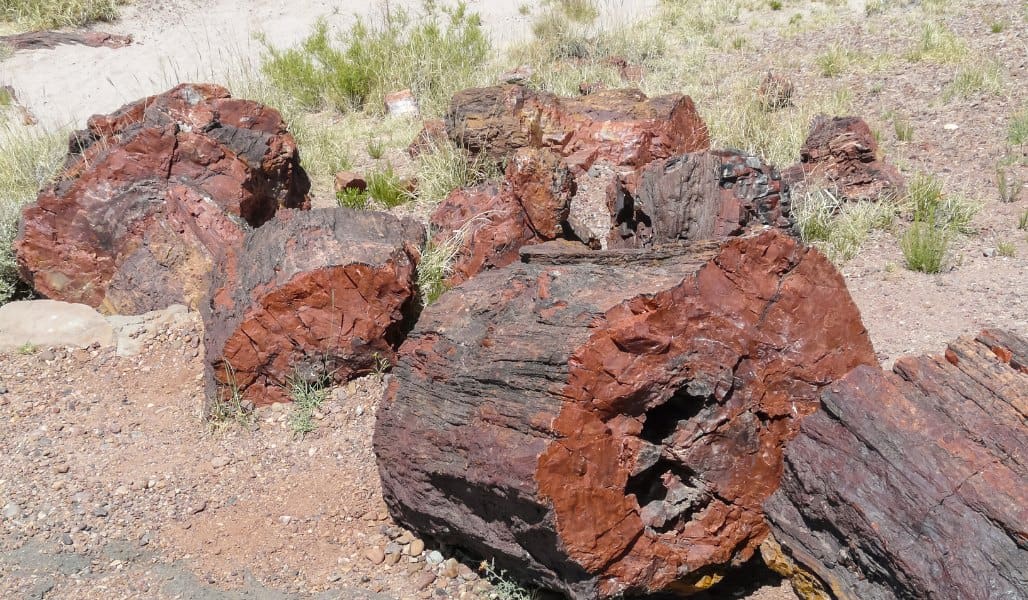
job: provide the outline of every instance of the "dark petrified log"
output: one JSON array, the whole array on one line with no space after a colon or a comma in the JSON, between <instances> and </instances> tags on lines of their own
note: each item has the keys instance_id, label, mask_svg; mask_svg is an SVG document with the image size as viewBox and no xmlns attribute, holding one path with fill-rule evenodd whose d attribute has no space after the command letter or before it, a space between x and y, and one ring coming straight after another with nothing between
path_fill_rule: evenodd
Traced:
<instances>
[{"instance_id":1,"label":"dark petrified log","mask_svg":"<svg viewBox=\"0 0 1028 600\"><path fill-rule=\"evenodd\" d=\"M8 46L16 51L22 50L51 49L59 45L83 45L93 47L99 47L120 48L131 44L133 40L131 36L126 36L97 31L71 32L49 31L34 31L4 36L0 36L0 44Z\"/></svg>"},{"instance_id":2,"label":"dark petrified log","mask_svg":"<svg viewBox=\"0 0 1028 600\"><path fill-rule=\"evenodd\" d=\"M959 600L1028 598L1028 340L1001 331L985 331L976 338L963 338L951 344L943 356L906 357L897 361L891 374L874 367L860 367L829 387L822 396L823 409L805 420L798 436L787 445L781 489L764 505L776 539L795 562L812 573L835 598L860 600L933 598Z\"/></svg>"},{"instance_id":3,"label":"dark petrified log","mask_svg":"<svg viewBox=\"0 0 1028 600\"><path fill-rule=\"evenodd\" d=\"M446 120L448 136L459 146L501 159L522 147L546 147L559 153L584 171L595 161L608 161L617 166L641 166L653 160L709 147L708 131L689 97L678 94L650 98L637 90L604 90L579 98L559 98L551 94L533 91L521 85L504 85L495 87L467 89L454 95Z\"/></svg>"},{"instance_id":4,"label":"dark petrified log","mask_svg":"<svg viewBox=\"0 0 1028 600\"><path fill-rule=\"evenodd\" d=\"M617 179L609 195L608 208L614 224L607 241L607 248L648 246L676 241L695 241L721 238L737 234L750 226L762 224L791 228L788 188L782 182L776 170L756 157L733 151L705 151L687 154L651 163L625 180Z\"/></svg>"},{"instance_id":5,"label":"dark petrified log","mask_svg":"<svg viewBox=\"0 0 1028 600\"><path fill-rule=\"evenodd\" d=\"M179 304L196 307L208 289L210 271L223 249L234 247L250 227L257 227L272 217L279 206L306 207L309 182L300 165L296 145L277 111L254 102L231 98L225 88L204 84L183 84L165 93L130 104L112 114L90 117L87 130L72 134L66 165L59 179L25 209L15 248L21 275L41 296L86 304L110 313L135 314Z\"/></svg>"},{"instance_id":6,"label":"dark petrified log","mask_svg":"<svg viewBox=\"0 0 1028 600\"><path fill-rule=\"evenodd\" d=\"M465 547L527 579L585 599L663 590L690 591L711 585L727 567L750 558L767 533L760 504L778 487L782 444L793 436L799 418L816 409L820 389L857 365L875 363L871 345L841 276L825 258L775 229L746 236L672 251L645 253L635 249L595 252L557 241L525 249L528 262L481 274L428 307L405 343L378 417L374 442L387 503L400 522L444 542Z\"/></svg>"},{"instance_id":7,"label":"dark petrified log","mask_svg":"<svg viewBox=\"0 0 1028 600\"><path fill-rule=\"evenodd\" d=\"M206 363L206 389L209 401L234 392L255 405L290 400L286 386L290 377L338 382L373 371L379 361L393 361L395 349L409 325L415 295L416 265L424 239L423 226L409 219L400 220L386 213L338 208L307 211L285 211L265 226L248 234L239 252L226 258L214 273L212 291L201 307L205 328Z\"/></svg>"}]
</instances>

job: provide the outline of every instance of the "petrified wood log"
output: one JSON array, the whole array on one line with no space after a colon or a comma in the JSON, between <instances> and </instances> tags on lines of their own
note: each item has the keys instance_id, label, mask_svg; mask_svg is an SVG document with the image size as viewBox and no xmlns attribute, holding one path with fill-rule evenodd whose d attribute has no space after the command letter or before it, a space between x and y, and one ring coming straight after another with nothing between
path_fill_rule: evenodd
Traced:
<instances>
[{"instance_id":1,"label":"petrified wood log","mask_svg":"<svg viewBox=\"0 0 1028 600\"><path fill-rule=\"evenodd\" d=\"M130 104L109 115L90 117L87 130L72 134L66 166L60 178L23 211L23 220L15 248L22 277L42 296L94 306L108 313L136 314L178 303L196 307L208 288L210 270L224 248L236 245L250 227L258 227L273 216L279 206L306 207L309 181L300 166L296 145L277 111L254 102L231 98L225 88L204 84L183 84L165 93Z\"/></svg>"},{"instance_id":2,"label":"petrified wood log","mask_svg":"<svg viewBox=\"0 0 1028 600\"><path fill-rule=\"evenodd\" d=\"M824 409L804 420L799 435L787 445L781 488L764 505L775 536L788 555L820 579L823 590L840 599L865 600L921 598L963 600L1028 598L1028 339L997 331L985 331L976 338L964 338L950 344L944 355L898 359L891 374L874 367L860 367L830 386L821 397Z\"/></svg>"},{"instance_id":3,"label":"petrified wood log","mask_svg":"<svg viewBox=\"0 0 1028 600\"><path fill-rule=\"evenodd\" d=\"M831 185L841 197L852 200L876 200L886 195L900 195L904 187L903 177L895 167L880 159L878 155L878 145L870 128L864 120L857 117L836 117L818 116L812 123L810 132L801 150L800 162L785 170L782 176L791 186L805 180L818 185Z\"/></svg>"},{"instance_id":4,"label":"petrified wood log","mask_svg":"<svg viewBox=\"0 0 1028 600\"><path fill-rule=\"evenodd\" d=\"M533 91L521 85L505 85L485 88L472 88L455 94L445 120L448 135L459 146L497 158L505 158L520 147L549 147L586 171L594 161L606 160L617 166L641 166L653 160L709 147L708 131L689 97L678 94L650 98L637 90L604 90L579 98L559 98L549 93Z\"/></svg>"},{"instance_id":5,"label":"petrified wood log","mask_svg":"<svg viewBox=\"0 0 1028 600\"><path fill-rule=\"evenodd\" d=\"M416 267L425 238L423 226L409 219L400 220L386 213L338 208L307 211L284 211L270 223L248 234L239 252L223 261L215 272L211 294L202 305L206 352L206 390L209 401L234 393L255 405L290 400L286 386L290 377L338 382L373 371L379 361L393 361L394 351L409 327L415 295Z\"/></svg>"},{"instance_id":6,"label":"petrified wood log","mask_svg":"<svg viewBox=\"0 0 1028 600\"><path fill-rule=\"evenodd\" d=\"M453 244L454 259L447 283L452 288L482 271L502 267L517 261L521 247L555 239L563 232L562 223L567 219L570 200L575 188L574 180L557 155L549 150L523 147L513 154L507 168L504 181L499 184L484 184L472 188L455 190L436 208L430 220L434 233L433 244Z\"/></svg>"},{"instance_id":7,"label":"petrified wood log","mask_svg":"<svg viewBox=\"0 0 1028 600\"><path fill-rule=\"evenodd\" d=\"M387 503L398 520L424 534L473 551L524 578L584 599L663 590L689 591L709 586L731 565L747 560L768 532L760 505L777 487L781 469L781 446L794 434L799 418L817 409L819 390L857 365L875 363L872 347L841 276L825 258L777 230L671 251L564 251L562 241L526 248L528 262L479 275L426 308L404 345L378 416L374 444Z\"/></svg>"},{"instance_id":8,"label":"petrified wood log","mask_svg":"<svg viewBox=\"0 0 1028 600\"><path fill-rule=\"evenodd\" d=\"M788 187L783 184L776 170L756 157L733 151L706 151L692 153L652 163L631 176L626 183L617 178L610 194L608 206L614 226L607 239L607 248L642 247L671 242L716 239L738 234L747 227L762 224L787 228L791 227Z\"/></svg>"},{"instance_id":9,"label":"petrified wood log","mask_svg":"<svg viewBox=\"0 0 1028 600\"><path fill-rule=\"evenodd\" d=\"M93 47L99 47L120 48L131 44L133 40L131 36L126 36L97 31L74 31L70 32L50 31L34 31L4 36L0 36L0 44L6 45L17 51L21 50L52 49L59 45L81 45Z\"/></svg>"}]
</instances>

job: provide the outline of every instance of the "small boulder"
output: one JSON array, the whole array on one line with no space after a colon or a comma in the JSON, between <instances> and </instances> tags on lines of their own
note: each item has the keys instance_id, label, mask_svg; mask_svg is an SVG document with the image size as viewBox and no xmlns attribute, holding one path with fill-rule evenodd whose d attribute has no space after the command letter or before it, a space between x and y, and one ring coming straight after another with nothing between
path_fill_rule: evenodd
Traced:
<instances>
[{"instance_id":1,"label":"small boulder","mask_svg":"<svg viewBox=\"0 0 1028 600\"><path fill-rule=\"evenodd\" d=\"M14 301L0 307L0 351L9 352L29 344L36 346L87 348L95 344L105 347L115 346L116 336L111 324L93 308L85 305L49 300Z\"/></svg>"}]
</instances>

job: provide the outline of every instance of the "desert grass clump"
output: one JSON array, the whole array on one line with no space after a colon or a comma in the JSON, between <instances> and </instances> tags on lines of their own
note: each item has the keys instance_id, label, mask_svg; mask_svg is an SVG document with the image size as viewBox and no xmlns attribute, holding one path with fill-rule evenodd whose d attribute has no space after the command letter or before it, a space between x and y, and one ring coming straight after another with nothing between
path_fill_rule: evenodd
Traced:
<instances>
[{"instance_id":1,"label":"desert grass clump","mask_svg":"<svg viewBox=\"0 0 1028 600\"><path fill-rule=\"evenodd\" d=\"M967 99L981 95L1000 95L1003 90L1003 79L1000 66L994 61L983 66L979 64L962 66L955 75L953 81L944 88L942 98L946 102L956 99Z\"/></svg>"},{"instance_id":2,"label":"desert grass clump","mask_svg":"<svg viewBox=\"0 0 1028 600\"><path fill-rule=\"evenodd\" d=\"M958 195L944 193L942 182L935 176L925 173L919 173L910 180L907 188L906 205L910 211L914 222L932 223L939 228L950 229L966 234L974 232L971 225L981 206Z\"/></svg>"},{"instance_id":3,"label":"desert grass clump","mask_svg":"<svg viewBox=\"0 0 1028 600\"><path fill-rule=\"evenodd\" d=\"M370 198L367 192L353 188L347 188L336 193L337 204L341 207L348 208L355 210L364 210L368 208Z\"/></svg>"},{"instance_id":4,"label":"desert grass clump","mask_svg":"<svg viewBox=\"0 0 1028 600\"><path fill-rule=\"evenodd\" d=\"M372 199L387 209L399 206L409 201L411 197L400 178L394 171L390 164L385 169L371 173L367 178L367 195Z\"/></svg>"},{"instance_id":5,"label":"desert grass clump","mask_svg":"<svg viewBox=\"0 0 1028 600\"><path fill-rule=\"evenodd\" d=\"M1023 184L1020 180L1009 178L1007 170L1002 166L997 166L996 171L996 178L998 191L1001 202L1006 203L1011 203L1017 200L1020 195Z\"/></svg>"},{"instance_id":6,"label":"desert grass clump","mask_svg":"<svg viewBox=\"0 0 1028 600\"><path fill-rule=\"evenodd\" d=\"M265 42L266 54L262 67L263 74L274 84L294 96L307 111L330 107L344 112L361 108L380 114L384 109L385 94L402 89L411 89L425 113L438 114L444 110L454 92L469 86L476 80L478 68L486 61L490 47L478 16L460 2L454 7L441 7L427 2L424 14L415 18L401 8L388 11L377 21L359 21L337 42L330 39L326 22L318 21L311 35L297 47L279 51Z\"/></svg>"},{"instance_id":7,"label":"desert grass clump","mask_svg":"<svg viewBox=\"0 0 1028 600\"><path fill-rule=\"evenodd\" d=\"M293 408L288 418L288 425L295 437L302 438L316 429L315 414L327 398L330 390L331 381L328 375L324 374L318 377L305 377L296 370L288 377L286 383L286 388L293 403Z\"/></svg>"},{"instance_id":8,"label":"desert grass clump","mask_svg":"<svg viewBox=\"0 0 1028 600\"><path fill-rule=\"evenodd\" d=\"M1025 209L1018 218L1018 229L1023 231L1028 230L1028 209Z\"/></svg>"},{"instance_id":9,"label":"desert grass clump","mask_svg":"<svg viewBox=\"0 0 1028 600\"><path fill-rule=\"evenodd\" d=\"M800 195L793 207L798 230L803 241L816 247L837 264L842 264L856 256L872 231L889 229L893 223L898 210L895 200L891 197L855 202L844 202L832 189L818 188Z\"/></svg>"},{"instance_id":10,"label":"desert grass clump","mask_svg":"<svg viewBox=\"0 0 1028 600\"><path fill-rule=\"evenodd\" d=\"M118 5L125 4L125 0L0 0L0 20L14 23L29 30L41 30L68 27L80 27L96 21L112 21L118 18Z\"/></svg>"},{"instance_id":11,"label":"desert grass clump","mask_svg":"<svg viewBox=\"0 0 1028 600\"><path fill-rule=\"evenodd\" d=\"M901 247L907 268L914 271L932 274L941 272L946 256L951 236L950 230L945 227L940 227L933 221L915 221L904 234L901 239Z\"/></svg>"},{"instance_id":12,"label":"desert grass clump","mask_svg":"<svg viewBox=\"0 0 1028 600\"><path fill-rule=\"evenodd\" d=\"M35 199L40 189L55 177L67 148L65 132L36 132L24 128L8 126L0 128L0 305L8 302L14 295L18 283L17 268L12 246L18 230L22 207Z\"/></svg>"},{"instance_id":13,"label":"desert grass clump","mask_svg":"<svg viewBox=\"0 0 1028 600\"><path fill-rule=\"evenodd\" d=\"M243 427L249 426L254 422L256 417L252 406L243 401L241 391L237 383L235 372L230 364L226 363L228 379L227 385L219 391L217 398L208 405L203 416L208 428L213 432L224 428L232 424Z\"/></svg>"},{"instance_id":14,"label":"desert grass clump","mask_svg":"<svg viewBox=\"0 0 1028 600\"><path fill-rule=\"evenodd\" d=\"M473 156L463 149L458 148L447 140L433 145L418 156L416 167L418 185L417 196L419 201L431 205L438 204L453 190L472 186L501 176L498 167L491 161L480 156Z\"/></svg>"},{"instance_id":15,"label":"desert grass clump","mask_svg":"<svg viewBox=\"0 0 1028 600\"><path fill-rule=\"evenodd\" d=\"M822 76L828 78L833 78L838 76L846 70L854 59L854 54L851 50L840 44L836 43L831 45L828 49L815 57L815 61Z\"/></svg>"},{"instance_id":16,"label":"desert grass clump","mask_svg":"<svg viewBox=\"0 0 1028 600\"><path fill-rule=\"evenodd\" d=\"M422 306L427 306L433 303L450 288L446 282L452 272L452 265L460 246L459 234L438 243L429 242L423 250L421 259L417 267L417 285Z\"/></svg>"},{"instance_id":17,"label":"desert grass clump","mask_svg":"<svg viewBox=\"0 0 1028 600\"><path fill-rule=\"evenodd\" d=\"M944 64L953 64L963 62L967 57L969 51L966 43L944 25L934 21L929 21L922 24L921 34L915 46L908 52L907 57L911 62L919 62L923 61Z\"/></svg>"},{"instance_id":18,"label":"desert grass clump","mask_svg":"<svg viewBox=\"0 0 1028 600\"><path fill-rule=\"evenodd\" d=\"M909 121L900 117L895 117L893 120L893 126L897 141L906 142L913 140L913 127Z\"/></svg>"},{"instance_id":19,"label":"desert grass clump","mask_svg":"<svg viewBox=\"0 0 1028 600\"><path fill-rule=\"evenodd\" d=\"M1017 146L1023 146L1028 144L1028 106L1013 115L1008 128L1008 135L1007 139L1010 144Z\"/></svg>"},{"instance_id":20,"label":"desert grass clump","mask_svg":"<svg viewBox=\"0 0 1028 600\"><path fill-rule=\"evenodd\" d=\"M521 585L508 576L507 572L496 568L493 561L481 561L479 568L485 577L493 587L492 592L498 600L536 600L538 596L536 593Z\"/></svg>"},{"instance_id":21,"label":"desert grass clump","mask_svg":"<svg viewBox=\"0 0 1028 600\"><path fill-rule=\"evenodd\" d=\"M997 254L1002 257L1013 258L1016 256L1016 249L1015 245L1011 242L1006 241L1004 242L999 242L997 245Z\"/></svg>"}]
</instances>

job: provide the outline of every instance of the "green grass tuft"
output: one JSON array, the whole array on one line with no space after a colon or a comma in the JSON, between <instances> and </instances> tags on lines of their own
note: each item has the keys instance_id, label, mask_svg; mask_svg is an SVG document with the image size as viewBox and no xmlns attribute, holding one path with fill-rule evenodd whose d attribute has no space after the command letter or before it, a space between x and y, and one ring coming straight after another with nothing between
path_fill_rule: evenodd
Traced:
<instances>
[{"instance_id":1,"label":"green grass tuft","mask_svg":"<svg viewBox=\"0 0 1028 600\"><path fill-rule=\"evenodd\" d=\"M844 202L829 189L815 189L798 197L794 204L794 215L797 221L797 228L803 241L816 247L838 265L854 258L872 231L889 229L893 223L898 210L896 203L892 198L882 198L875 201Z\"/></svg>"},{"instance_id":2,"label":"green grass tuft","mask_svg":"<svg viewBox=\"0 0 1028 600\"><path fill-rule=\"evenodd\" d=\"M942 183L937 177L924 173L919 173L909 181L907 190L906 203L915 222L931 222L941 228L950 228L965 234L973 232L971 222L980 209L979 205L956 195L944 193Z\"/></svg>"},{"instance_id":3,"label":"green grass tuft","mask_svg":"<svg viewBox=\"0 0 1028 600\"><path fill-rule=\"evenodd\" d=\"M944 101L948 102L955 99L967 99L982 95L1000 95L1003 90L1003 79L1000 66L995 61L984 65L978 64L962 66L955 75L953 81L944 88L942 96Z\"/></svg>"},{"instance_id":4,"label":"green grass tuft","mask_svg":"<svg viewBox=\"0 0 1028 600\"><path fill-rule=\"evenodd\" d=\"M1001 242L997 244L997 254L1003 257L1014 258L1016 255L1016 249L1015 245L1011 242Z\"/></svg>"},{"instance_id":5,"label":"green grass tuft","mask_svg":"<svg viewBox=\"0 0 1028 600\"><path fill-rule=\"evenodd\" d=\"M293 401L293 409L288 418L288 426L296 437L303 437L313 431L316 427L314 414L328 397L331 383L330 378L326 376L312 378L301 376L298 372L294 372L287 380L286 385L289 394Z\"/></svg>"},{"instance_id":6,"label":"green grass tuft","mask_svg":"<svg viewBox=\"0 0 1028 600\"><path fill-rule=\"evenodd\" d=\"M914 62L924 61L945 64L959 63L965 60L969 52L966 43L944 25L934 21L928 21L922 25L921 35L918 42L907 55L908 59Z\"/></svg>"},{"instance_id":7,"label":"green grass tuft","mask_svg":"<svg viewBox=\"0 0 1028 600\"><path fill-rule=\"evenodd\" d=\"M1008 142L1013 145L1022 146L1028 144L1028 106L1013 115L1010 122L1008 130Z\"/></svg>"},{"instance_id":8,"label":"green grass tuft","mask_svg":"<svg viewBox=\"0 0 1028 600\"><path fill-rule=\"evenodd\" d=\"M336 196L338 206L357 210L364 210L368 208L369 198L367 192L352 188L339 191Z\"/></svg>"},{"instance_id":9,"label":"green grass tuft","mask_svg":"<svg viewBox=\"0 0 1028 600\"><path fill-rule=\"evenodd\" d=\"M472 186L500 176L500 173L494 163L481 156L472 156L466 151L456 147L448 140L430 148L418 156L416 167L418 185L417 196L419 201L430 205L439 204L452 190Z\"/></svg>"},{"instance_id":10,"label":"green grass tuft","mask_svg":"<svg viewBox=\"0 0 1028 600\"><path fill-rule=\"evenodd\" d=\"M367 178L367 193L369 197L386 208L393 208L405 203L412 198L404 187L403 183L393 170L391 164L384 170L372 173Z\"/></svg>"},{"instance_id":11,"label":"green grass tuft","mask_svg":"<svg viewBox=\"0 0 1028 600\"><path fill-rule=\"evenodd\" d=\"M390 10L381 22L358 21L336 46L329 37L327 23L319 20L311 35L298 47L278 51L265 42L266 54L261 70L271 83L290 94L305 111L331 107L343 112L362 109L377 113L384 112L384 95L402 89L411 89L424 111L429 114L440 114L448 104L453 92L472 85L489 52L489 43L481 27L480 18L462 3L454 7L439 7L429 2L424 15L415 20L404 10Z\"/></svg>"},{"instance_id":12,"label":"green grass tuft","mask_svg":"<svg viewBox=\"0 0 1028 600\"><path fill-rule=\"evenodd\" d=\"M1028 230L1028 209L1021 213L1018 219L1018 230Z\"/></svg>"},{"instance_id":13,"label":"green grass tuft","mask_svg":"<svg viewBox=\"0 0 1028 600\"><path fill-rule=\"evenodd\" d=\"M902 237L901 246L907 268L914 271L933 274L941 272L947 252L951 234L946 227L939 227L933 222L915 221Z\"/></svg>"}]
</instances>

